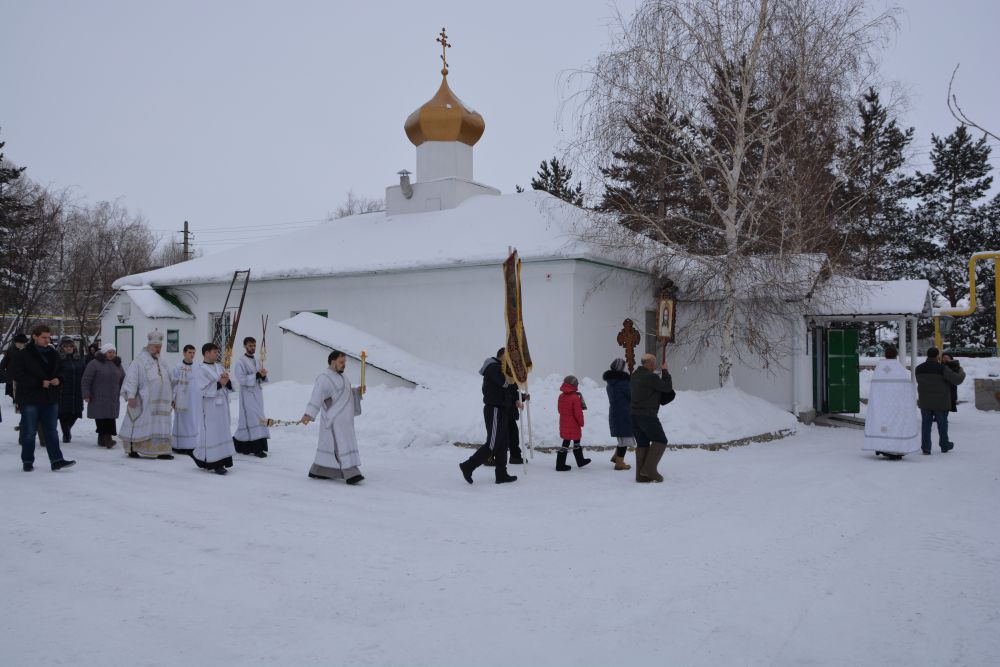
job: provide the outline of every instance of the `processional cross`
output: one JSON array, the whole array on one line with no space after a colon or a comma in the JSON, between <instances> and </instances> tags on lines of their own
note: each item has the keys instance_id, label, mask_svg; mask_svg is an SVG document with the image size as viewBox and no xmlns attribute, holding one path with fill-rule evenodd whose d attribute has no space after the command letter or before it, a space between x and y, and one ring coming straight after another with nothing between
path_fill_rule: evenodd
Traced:
<instances>
[{"instance_id":1,"label":"processional cross","mask_svg":"<svg viewBox=\"0 0 1000 667\"><path fill-rule=\"evenodd\" d=\"M625 319L623 323L623 327L617 336L617 343L626 350L626 362L630 373L633 372L635 365L635 347L639 344L641 337L640 331L635 330L632 319Z\"/></svg>"},{"instance_id":2,"label":"processional cross","mask_svg":"<svg viewBox=\"0 0 1000 667\"><path fill-rule=\"evenodd\" d=\"M446 28L443 27L436 41L442 45L442 53L441 57L443 64L442 74L445 75L448 73L448 66L446 58L446 49L451 47L452 45L447 41Z\"/></svg>"}]
</instances>

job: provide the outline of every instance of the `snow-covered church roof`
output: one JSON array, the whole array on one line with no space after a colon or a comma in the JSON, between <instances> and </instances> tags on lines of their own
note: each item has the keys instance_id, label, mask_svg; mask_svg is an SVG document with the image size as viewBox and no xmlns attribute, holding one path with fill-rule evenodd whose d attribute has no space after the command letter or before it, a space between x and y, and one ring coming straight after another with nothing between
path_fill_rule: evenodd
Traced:
<instances>
[{"instance_id":1,"label":"snow-covered church roof","mask_svg":"<svg viewBox=\"0 0 1000 667\"><path fill-rule=\"evenodd\" d=\"M845 276L833 276L817 290L810 303L810 314L825 317L844 317L861 319L867 316L929 316L931 312L930 283L925 279L912 279L885 281L868 281Z\"/></svg>"},{"instance_id":2,"label":"snow-covered church roof","mask_svg":"<svg viewBox=\"0 0 1000 667\"><path fill-rule=\"evenodd\" d=\"M117 288L148 285L159 286L228 282L236 270L251 269L251 280L263 280L401 271L498 263L508 256L508 246L518 249L521 259L586 259L620 265L613 255L579 239L578 232L592 222L584 211L541 190L515 194L475 196L450 209L421 213L387 215L383 212L351 216L152 271L123 277L113 284Z\"/></svg>"},{"instance_id":3,"label":"snow-covered church roof","mask_svg":"<svg viewBox=\"0 0 1000 667\"><path fill-rule=\"evenodd\" d=\"M151 319L165 318L176 319L194 319L194 315L181 309L156 290L150 287L124 286L122 289L145 316Z\"/></svg>"}]
</instances>

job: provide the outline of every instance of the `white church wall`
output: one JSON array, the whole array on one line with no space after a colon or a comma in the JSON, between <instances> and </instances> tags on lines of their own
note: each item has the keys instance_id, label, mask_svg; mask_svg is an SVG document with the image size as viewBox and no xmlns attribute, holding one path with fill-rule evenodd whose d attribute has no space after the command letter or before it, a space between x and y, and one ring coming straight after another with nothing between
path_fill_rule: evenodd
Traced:
<instances>
[{"instance_id":1,"label":"white church wall","mask_svg":"<svg viewBox=\"0 0 1000 667\"><path fill-rule=\"evenodd\" d=\"M147 343L147 334L155 329L161 331L165 338L161 352L161 356L169 367L181 362L184 344L194 344L198 350L198 359L200 359L200 349L203 342L198 335L199 319L147 318L124 292L119 292L112 300L102 316L100 337L102 344L108 343L124 348L129 337L124 330L131 328L132 350L119 349L118 354L127 365L142 349ZM176 330L178 334L177 352L169 352L166 338L170 330ZM119 320L119 311L127 314L123 315L124 322ZM124 303L128 303L129 307L123 310L119 307Z\"/></svg>"},{"instance_id":2,"label":"white church wall","mask_svg":"<svg viewBox=\"0 0 1000 667\"><path fill-rule=\"evenodd\" d=\"M493 265L398 273L255 282L251 279L237 336L237 347L244 336L251 335L260 340L260 315L266 313L270 316L268 365L276 380L288 379L284 352L276 322L302 311L325 311L327 316L376 335L419 357L467 372L476 372L484 359L504 344L503 284L501 266ZM526 263L522 271L524 320L537 373L549 374L572 366L572 342L561 336L541 336L541 327L551 320L566 322L566 337L573 326L573 261ZM198 299L187 299L197 319L188 322L200 344L211 338L209 313L221 310L229 284L188 286Z\"/></svg>"},{"instance_id":3,"label":"white church wall","mask_svg":"<svg viewBox=\"0 0 1000 667\"><path fill-rule=\"evenodd\" d=\"M483 195L490 196L500 196L500 191L491 187L470 181L452 178L446 178L428 182L412 183L412 197L406 198L402 193L401 185L386 187L386 216L412 213L419 213L454 208L470 197Z\"/></svg>"},{"instance_id":4,"label":"white church wall","mask_svg":"<svg viewBox=\"0 0 1000 667\"><path fill-rule=\"evenodd\" d=\"M667 357L675 387L682 390L705 390L718 388L718 369L720 358L717 347L704 348L695 341L685 339L684 328L702 316L700 307L697 303L683 302L678 305L676 327L678 342L668 346ZM792 411L802 395L800 384L804 372L797 352L782 359L780 364L765 368L751 354L744 352L741 359L734 360L731 374L736 387ZM797 319L793 322L781 321L772 323L768 335L776 340L780 337L792 341L793 349L801 350L803 341L796 337L804 335L804 327L799 327ZM793 394L793 384L797 385ZM793 383L793 377L799 379Z\"/></svg>"},{"instance_id":5,"label":"white church wall","mask_svg":"<svg viewBox=\"0 0 1000 667\"><path fill-rule=\"evenodd\" d=\"M590 262L575 262L574 273L574 366L563 373L590 378L599 382L613 359L625 356L625 350L617 344L617 337L626 318L631 318L636 328L643 331L646 310L652 308L653 285L649 277L641 273L613 268ZM645 340L636 349L636 360L643 353Z\"/></svg>"}]
</instances>

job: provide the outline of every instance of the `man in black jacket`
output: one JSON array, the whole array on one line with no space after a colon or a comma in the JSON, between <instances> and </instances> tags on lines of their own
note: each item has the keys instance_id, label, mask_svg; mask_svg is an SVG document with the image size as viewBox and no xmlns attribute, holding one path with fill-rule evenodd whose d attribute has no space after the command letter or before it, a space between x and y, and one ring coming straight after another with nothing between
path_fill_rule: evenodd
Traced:
<instances>
[{"instance_id":1,"label":"man in black jacket","mask_svg":"<svg viewBox=\"0 0 1000 667\"><path fill-rule=\"evenodd\" d=\"M32 341L12 359L8 367L16 387L16 400L21 410L20 442L23 470L27 472L33 470L36 431L41 428L53 472L74 465L75 461L64 459L59 444L57 431L60 361L58 352L50 346L50 329L44 325L38 325L32 331Z\"/></svg>"},{"instance_id":2,"label":"man in black jacket","mask_svg":"<svg viewBox=\"0 0 1000 667\"><path fill-rule=\"evenodd\" d=\"M965 373L957 363L952 360L948 365L939 362L940 352L936 347L931 347L927 353L927 360L915 368L915 375L917 383L918 403L922 418L921 445L923 454L930 455L932 446L931 439L931 429L933 422L937 423L939 438L939 446L942 453L946 453L955 447L948 437L948 416L954 404L953 391L957 393L957 386L965 380Z\"/></svg>"},{"instance_id":3,"label":"man in black jacket","mask_svg":"<svg viewBox=\"0 0 1000 667\"><path fill-rule=\"evenodd\" d=\"M667 447L667 439L657 415L659 407L672 401L675 396L670 375L665 360L661 366L660 377L655 374L656 357L651 354L644 354L641 359L641 366L631 375L630 382L631 397L629 410L636 444L636 481L641 483L652 482L662 482L663 478L657 470L657 466Z\"/></svg>"},{"instance_id":4,"label":"man in black jacket","mask_svg":"<svg viewBox=\"0 0 1000 667\"><path fill-rule=\"evenodd\" d=\"M483 380L482 388L484 408L484 417L487 433L486 442L466 461L459 464L463 477L469 484L473 483L472 472L490 457L494 458L495 483L499 484L516 481L517 477L507 474L507 449L509 434L509 424L511 416L508 406L511 397L510 386L501 369L499 360L505 351L501 348L495 357L491 357L486 360L480 370Z\"/></svg>"}]
</instances>

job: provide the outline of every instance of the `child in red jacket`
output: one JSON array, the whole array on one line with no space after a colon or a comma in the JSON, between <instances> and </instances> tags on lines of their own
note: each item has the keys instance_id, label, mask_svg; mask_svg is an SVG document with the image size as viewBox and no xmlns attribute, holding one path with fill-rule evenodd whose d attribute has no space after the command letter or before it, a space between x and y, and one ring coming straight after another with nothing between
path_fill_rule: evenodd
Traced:
<instances>
[{"instance_id":1,"label":"child in red jacket","mask_svg":"<svg viewBox=\"0 0 1000 667\"><path fill-rule=\"evenodd\" d=\"M590 463L590 459L584 458L582 448L580 444L582 437L582 428L584 424L584 417L583 412L587 407L578 389L578 379L571 375L565 378L561 388L561 393L558 399L558 412L560 416L560 436L563 440L557 456L556 471L563 471L572 470L570 466L566 464L567 455L570 449L571 442L576 461L578 467L582 467Z\"/></svg>"}]
</instances>

